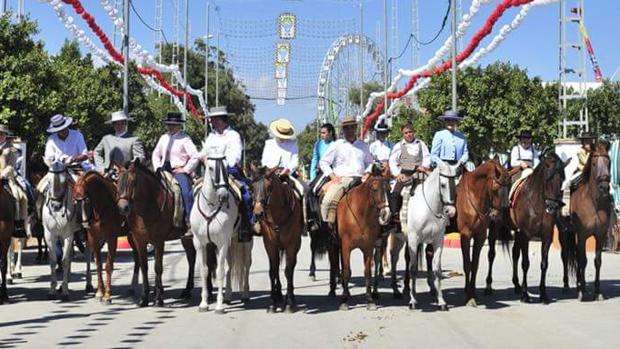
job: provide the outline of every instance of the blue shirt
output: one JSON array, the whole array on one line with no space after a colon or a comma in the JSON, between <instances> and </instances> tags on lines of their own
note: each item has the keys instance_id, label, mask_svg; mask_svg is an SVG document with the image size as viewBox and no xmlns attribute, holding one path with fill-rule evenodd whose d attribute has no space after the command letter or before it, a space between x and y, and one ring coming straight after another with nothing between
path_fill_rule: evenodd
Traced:
<instances>
[{"instance_id":1,"label":"blue shirt","mask_svg":"<svg viewBox=\"0 0 620 349\"><path fill-rule=\"evenodd\" d=\"M468 159L468 151L467 142L463 134L457 131L453 132L445 129L435 133L432 143L431 152L431 159L432 163L436 163L437 159L440 159L446 161L459 161L464 164Z\"/></svg>"},{"instance_id":2,"label":"blue shirt","mask_svg":"<svg viewBox=\"0 0 620 349\"><path fill-rule=\"evenodd\" d=\"M311 182L316 176L317 167L320 160L329 146L332 142L330 141L329 143L322 139L314 143L313 153L311 161L310 172L310 178Z\"/></svg>"}]
</instances>

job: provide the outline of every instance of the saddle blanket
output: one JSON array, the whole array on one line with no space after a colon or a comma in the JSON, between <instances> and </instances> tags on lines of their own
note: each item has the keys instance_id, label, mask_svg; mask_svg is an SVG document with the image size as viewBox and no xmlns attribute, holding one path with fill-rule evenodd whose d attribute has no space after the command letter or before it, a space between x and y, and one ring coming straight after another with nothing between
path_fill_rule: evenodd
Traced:
<instances>
[{"instance_id":1,"label":"saddle blanket","mask_svg":"<svg viewBox=\"0 0 620 349\"><path fill-rule=\"evenodd\" d=\"M521 191L523 184L527 178L528 177L534 172L532 171L523 171L521 177L514 182L510 190L509 195L510 207L514 207L515 204Z\"/></svg>"}]
</instances>

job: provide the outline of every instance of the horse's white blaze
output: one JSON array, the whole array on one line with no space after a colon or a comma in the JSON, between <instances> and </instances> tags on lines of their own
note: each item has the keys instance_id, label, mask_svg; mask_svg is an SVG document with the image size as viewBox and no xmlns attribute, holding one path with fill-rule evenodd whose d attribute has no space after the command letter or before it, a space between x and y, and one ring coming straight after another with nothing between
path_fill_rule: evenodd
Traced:
<instances>
[{"instance_id":1,"label":"horse's white blaze","mask_svg":"<svg viewBox=\"0 0 620 349\"><path fill-rule=\"evenodd\" d=\"M384 192L384 199L383 204L386 206L380 210L379 215L379 224L382 225L386 225L390 223L392 214L390 209L389 204L388 192Z\"/></svg>"}]
</instances>

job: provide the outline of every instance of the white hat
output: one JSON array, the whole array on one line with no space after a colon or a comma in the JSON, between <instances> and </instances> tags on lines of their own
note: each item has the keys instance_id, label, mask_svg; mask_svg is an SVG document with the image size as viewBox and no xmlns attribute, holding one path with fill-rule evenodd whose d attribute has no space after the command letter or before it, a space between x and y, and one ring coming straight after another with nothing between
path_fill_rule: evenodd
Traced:
<instances>
[{"instance_id":1,"label":"white hat","mask_svg":"<svg viewBox=\"0 0 620 349\"><path fill-rule=\"evenodd\" d=\"M217 107L214 107L210 108L208 113L207 116L208 118L215 117L229 116L234 115L233 113L229 113L226 106L221 106Z\"/></svg>"},{"instance_id":2,"label":"white hat","mask_svg":"<svg viewBox=\"0 0 620 349\"><path fill-rule=\"evenodd\" d=\"M49 133L55 133L60 131L68 127L72 123L72 119L71 117L67 117L61 114L57 114L53 116L52 116L50 120L50 124L46 131Z\"/></svg>"},{"instance_id":3,"label":"white hat","mask_svg":"<svg viewBox=\"0 0 620 349\"><path fill-rule=\"evenodd\" d=\"M269 128L273 135L280 139L291 139L295 138L295 130L293 126L289 120L281 118L271 122Z\"/></svg>"},{"instance_id":4,"label":"white hat","mask_svg":"<svg viewBox=\"0 0 620 349\"><path fill-rule=\"evenodd\" d=\"M111 119L105 122L106 124L110 124L117 121L134 121L134 119L127 116L124 111L116 111L111 114Z\"/></svg>"}]
</instances>

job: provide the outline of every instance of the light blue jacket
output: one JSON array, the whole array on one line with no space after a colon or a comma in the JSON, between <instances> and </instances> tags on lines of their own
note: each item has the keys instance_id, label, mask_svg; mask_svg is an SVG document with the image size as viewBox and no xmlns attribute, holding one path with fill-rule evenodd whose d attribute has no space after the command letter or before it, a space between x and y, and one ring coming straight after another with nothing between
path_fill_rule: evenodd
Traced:
<instances>
[{"instance_id":1,"label":"light blue jacket","mask_svg":"<svg viewBox=\"0 0 620 349\"><path fill-rule=\"evenodd\" d=\"M464 135L458 131L452 132L446 129L436 132L432 141L431 154L431 162L434 164L439 159L446 161L459 161L464 164L468 159L468 149L467 142Z\"/></svg>"},{"instance_id":2,"label":"light blue jacket","mask_svg":"<svg viewBox=\"0 0 620 349\"><path fill-rule=\"evenodd\" d=\"M318 168L318 164L320 160L324 154L327 149L333 142L328 143L322 139L315 142L311 161L310 172L310 180L312 181L316 176L316 172Z\"/></svg>"}]
</instances>

